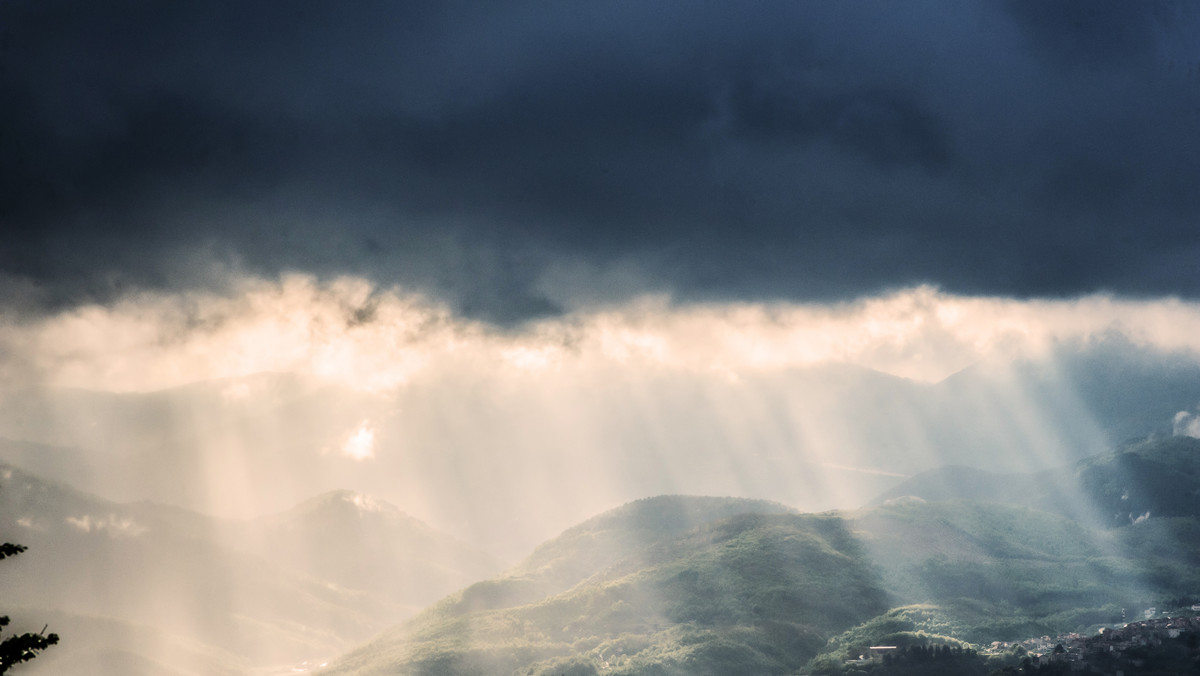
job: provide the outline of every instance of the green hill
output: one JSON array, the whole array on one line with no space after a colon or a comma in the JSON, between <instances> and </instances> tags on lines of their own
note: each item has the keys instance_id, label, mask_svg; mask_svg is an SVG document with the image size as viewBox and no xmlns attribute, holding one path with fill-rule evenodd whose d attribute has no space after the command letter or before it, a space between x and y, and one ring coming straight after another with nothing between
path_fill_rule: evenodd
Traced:
<instances>
[{"instance_id":1,"label":"green hill","mask_svg":"<svg viewBox=\"0 0 1200 676\"><path fill-rule=\"evenodd\" d=\"M1109 526L1122 526L1143 517L1200 517L1200 439L1188 437L1174 437L1168 439L1131 445L1117 452L1083 460L1075 467L1074 478L1083 493L1094 505Z\"/></svg>"},{"instance_id":2,"label":"green hill","mask_svg":"<svg viewBox=\"0 0 1200 676\"><path fill-rule=\"evenodd\" d=\"M795 513L791 508L771 501L694 496L658 496L635 501L601 514L567 530L552 540L537 547L530 556L507 573L508 577L535 578L549 586L542 593L552 593L561 591L621 561L641 560L664 541L669 541L697 527L736 515L750 513L774 514Z\"/></svg>"},{"instance_id":3,"label":"green hill","mask_svg":"<svg viewBox=\"0 0 1200 676\"><path fill-rule=\"evenodd\" d=\"M659 497L627 505L568 530L505 575L469 587L340 659L326 673L333 675L616 674L793 674L806 667L831 673L871 645L975 644L1069 631L1120 621L1123 608L1133 612L1164 599L1200 594L1200 521L1189 517L1148 519L1119 528L1089 528L1066 516L1027 507L984 502L903 500L850 513L796 514L772 504L711 498Z\"/></svg>"},{"instance_id":4,"label":"green hill","mask_svg":"<svg viewBox=\"0 0 1200 676\"><path fill-rule=\"evenodd\" d=\"M1127 555L1119 537L1112 533L1085 528L1068 518L1028 508L969 502L910 503L874 508L851 516L850 523L872 561L876 564L895 605L932 604L954 630L943 633L972 642L1007 640L1058 629L1073 630L1080 624L1107 621L1112 608L1133 607L1154 597L1141 574L1146 568Z\"/></svg>"},{"instance_id":5,"label":"green hill","mask_svg":"<svg viewBox=\"0 0 1200 676\"><path fill-rule=\"evenodd\" d=\"M836 516L790 514L779 505L753 501L675 496L640 501L588 521L547 544L507 576L474 585L341 659L326 674L559 674L563 673L664 674L781 674L794 672L817 652L831 634L885 611L887 599L857 542ZM572 586L556 592L574 576L582 578Z\"/></svg>"}]
</instances>

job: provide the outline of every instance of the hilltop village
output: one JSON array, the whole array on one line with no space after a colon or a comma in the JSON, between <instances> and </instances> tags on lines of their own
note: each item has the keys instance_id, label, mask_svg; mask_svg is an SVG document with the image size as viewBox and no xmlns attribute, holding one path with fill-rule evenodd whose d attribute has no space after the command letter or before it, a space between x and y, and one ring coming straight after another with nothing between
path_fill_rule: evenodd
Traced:
<instances>
[{"instance_id":1,"label":"hilltop village","mask_svg":"<svg viewBox=\"0 0 1200 676\"><path fill-rule=\"evenodd\" d=\"M1032 638L1019 641L994 641L977 652L963 645L918 643L872 646L856 659L846 660L840 670L818 670L811 673L869 674L873 676L933 676L944 674L987 676L1000 676L1028 674L1080 674L1086 676L1143 676L1200 672L1200 616L1178 616L1147 619L1101 630L1093 635L1074 633Z\"/></svg>"},{"instance_id":2,"label":"hilltop village","mask_svg":"<svg viewBox=\"0 0 1200 676\"><path fill-rule=\"evenodd\" d=\"M985 656L1016 655L1022 657L1021 664L1025 670L1056 672L1064 665L1074 672L1109 674L1135 674L1144 669L1160 670L1167 665L1187 665L1194 669L1200 659L1200 616L1149 619L1128 623L1121 627L1103 628L1098 634L1087 636L1073 632L1055 637L1044 636L1017 642L994 642L980 653Z\"/></svg>"}]
</instances>

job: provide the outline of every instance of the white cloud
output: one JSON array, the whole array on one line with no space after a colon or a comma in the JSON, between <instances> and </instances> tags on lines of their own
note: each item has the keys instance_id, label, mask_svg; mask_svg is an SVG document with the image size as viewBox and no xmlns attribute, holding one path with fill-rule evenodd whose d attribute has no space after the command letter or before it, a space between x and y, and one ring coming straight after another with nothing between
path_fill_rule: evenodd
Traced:
<instances>
[{"instance_id":1,"label":"white cloud","mask_svg":"<svg viewBox=\"0 0 1200 676\"><path fill-rule=\"evenodd\" d=\"M113 536L136 537L147 530L130 518L120 518L113 514L102 516L85 515L78 517L66 517L64 521L68 525L82 532L105 532Z\"/></svg>"},{"instance_id":2,"label":"white cloud","mask_svg":"<svg viewBox=\"0 0 1200 676\"><path fill-rule=\"evenodd\" d=\"M351 497L345 498L356 506L360 512L382 512L386 511L383 503L372 496L360 494L355 494Z\"/></svg>"},{"instance_id":3,"label":"white cloud","mask_svg":"<svg viewBox=\"0 0 1200 676\"><path fill-rule=\"evenodd\" d=\"M1187 436L1195 438L1200 438L1200 416L1195 413L1187 411L1178 411L1174 417L1173 424L1173 432L1174 436Z\"/></svg>"},{"instance_id":4,"label":"white cloud","mask_svg":"<svg viewBox=\"0 0 1200 676\"><path fill-rule=\"evenodd\" d=\"M664 296L645 297L622 306L583 311L534 323L518 331L496 331L402 290L377 288L361 278L342 278L323 283L309 276L293 275L274 281L246 277L227 295L194 292L133 294L110 306L83 306L37 320L0 317L0 378L10 385L45 384L116 391L148 391L199 381L269 372L297 373L367 391L387 390L450 373L509 373L537 378L550 371L569 378L588 373L657 369L703 371L737 379L739 374L846 362L922 381L935 381L982 359L1040 353L1063 341L1117 334L1138 345L1200 353L1200 305L1172 299L1127 301L1101 295L1069 300L1031 300L953 296L925 286L841 304L735 303L676 305ZM242 385L228 391L230 401L247 395ZM369 321L360 321L365 307L371 308Z\"/></svg>"}]
</instances>

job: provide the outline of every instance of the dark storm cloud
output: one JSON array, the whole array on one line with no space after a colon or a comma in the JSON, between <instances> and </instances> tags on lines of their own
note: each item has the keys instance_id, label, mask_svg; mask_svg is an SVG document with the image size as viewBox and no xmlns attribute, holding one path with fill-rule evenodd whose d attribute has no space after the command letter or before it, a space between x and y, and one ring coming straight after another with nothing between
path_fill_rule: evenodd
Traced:
<instances>
[{"instance_id":1,"label":"dark storm cloud","mask_svg":"<svg viewBox=\"0 0 1200 676\"><path fill-rule=\"evenodd\" d=\"M1200 293L1200 197L1200 55L1197 13L1187 5L1148 3L511 3L501 6L401 3L94 3L8 0L2 7L5 45L0 114L0 206L6 234L0 264L9 275L38 282L52 301L105 296L130 287L211 284L204 259L261 274L287 269L360 273L429 290L473 314L503 320L557 311L569 300L546 290L547 270L629 268L646 284L696 298L832 298L929 281L951 291L1027 295Z\"/></svg>"},{"instance_id":2,"label":"dark storm cloud","mask_svg":"<svg viewBox=\"0 0 1200 676\"><path fill-rule=\"evenodd\" d=\"M1066 66L1080 68L1117 67L1134 62L1141 66L1151 65L1159 45L1158 32L1172 28L1170 23L1183 8L1183 3L1131 3L1118 0L1065 0L1058 2L1036 2L1022 0L1006 2L1008 9L1037 50Z\"/></svg>"}]
</instances>

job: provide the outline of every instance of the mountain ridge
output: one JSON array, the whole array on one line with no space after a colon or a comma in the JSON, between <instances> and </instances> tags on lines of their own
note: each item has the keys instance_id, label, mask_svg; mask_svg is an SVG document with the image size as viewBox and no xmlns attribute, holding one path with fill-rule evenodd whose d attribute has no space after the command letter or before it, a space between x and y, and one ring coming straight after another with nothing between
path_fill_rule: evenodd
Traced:
<instances>
[{"instance_id":1,"label":"mountain ridge","mask_svg":"<svg viewBox=\"0 0 1200 676\"><path fill-rule=\"evenodd\" d=\"M1164 516L1108 525L1080 523L1073 515L1030 505L945 498L882 501L851 512L800 513L769 502L657 495L612 509L565 530L508 572L445 598L409 622L390 629L334 662L325 673L340 676L383 674L473 676L495 673L716 675L793 674L805 668L836 674L842 663L879 641L906 631L904 641L964 645L1080 630L1119 620L1123 611L1200 593L1200 516ZM1144 455L1191 467L1197 440L1180 440L1134 449ZM1078 462L1082 477L1122 451ZM993 474L952 467L946 474L988 480ZM713 519L680 519L686 504ZM1023 474L994 475L1021 481ZM856 610L855 599L873 599Z\"/></svg>"},{"instance_id":2,"label":"mountain ridge","mask_svg":"<svg viewBox=\"0 0 1200 676\"><path fill-rule=\"evenodd\" d=\"M396 531L384 536L370 520L357 533L362 540L344 539L337 544L343 557L388 570L386 581L361 576L353 580L331 578L297 553L309 549L303 518L294 532L272 530L257 522L222 519L152 502L116 503L37 476L9 464L0 464L0 539L28 545L29 551L0 568L0 587L6 589L6 606L22 607L21 617L46 619L63 616L85 633L55 648L65 664L107 663L96 653L109 650L96 632L115 637L143 636L144 643L126 637L118 642L125 657L115 658L113 670L95 673L123 673L128 669L152 672L154 663L197 673L248 673L251 669L301 658L328 658L390 623L411 614L427 602L497 568L489 558L479 562L467 548L439 547L455 540L424 525L418 532L423 539L406 541L408 566L424 565L411 588L397 588L390 582L397 568L377 549L360 546L375 539L400 540ZM55 673L56 658L26 666L30 673ZM157 630L143 628L144 617L154 617ZM389 518L403 514L391 505ZM115 621L126 629L109 630Z\"/></svg>"},{"instance_id":3,"label":"mountain ridge","mask_svg":"<svg viewBox=\"0 0 1200 676\"><path fill-rule=\"evenodd\" d=\"M1200 439L1183 436L1174 436L1165 439L1140 441L1066 465L1039 472L1008 473L958 466L941 467L912 477L867 503L872 506L906 498L933 501L958 499L1036 506L1044 510L1065 514L1081 521L1114 527L1152 516L1200 516L1200 444Z\"/></svg>"}]
</instances>

